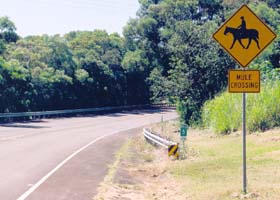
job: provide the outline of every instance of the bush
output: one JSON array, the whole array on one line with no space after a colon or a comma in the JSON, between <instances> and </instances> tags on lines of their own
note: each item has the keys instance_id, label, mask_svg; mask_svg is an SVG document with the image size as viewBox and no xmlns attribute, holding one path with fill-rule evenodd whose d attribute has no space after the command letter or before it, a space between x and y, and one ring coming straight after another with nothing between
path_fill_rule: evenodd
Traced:
<instances>
[{"instance_id":1,"label":"bush","mask_svg":"<svg viewBox=\"0 0 280 200\"><path fill-rule=\"evenodd\" d=\"M247 106L246 110L247 116L247 128L250 132L257 131L261 131L278 126L280 126L280 81L276 81L272 83L266 83L262 88L260 94L247 94ZM232 132L241 128L242 116L242 94L234 94L225 92L213 99L205 103L202 110L202 120L204 126L211 129L215 132L224 134Z\"/></svg>"},{"instance_id":2,"label":"bush","mask_svg":"<svg viewBox=\"0 0 280 200\"><path fill-rule=\"evenodd\" d=\"M203 125L213 130L214 132L219 133L228 133L233 131L240 127L241 123L241 108L242 110L241 101L241 95L239 94L233 94L226 92L218 96L212 100L206 102L203 107L202 112L202 117Z\"/></svg>"},{"instance_id":3,"label":"bush","mask_svg":"<svg viewBox=\"0 0 280 200\"><path fill-rule=\"evenodd\" d=\"M248 129L251 131L255 131L259 130L263 131L270 128L278 126L280 126L280 81L276 81L273 83L267 83L260 94L255 94L249 95L248 102L248 107L247 112L248 118L247 123L248 121Z\"/></svg>"}]
</instances>

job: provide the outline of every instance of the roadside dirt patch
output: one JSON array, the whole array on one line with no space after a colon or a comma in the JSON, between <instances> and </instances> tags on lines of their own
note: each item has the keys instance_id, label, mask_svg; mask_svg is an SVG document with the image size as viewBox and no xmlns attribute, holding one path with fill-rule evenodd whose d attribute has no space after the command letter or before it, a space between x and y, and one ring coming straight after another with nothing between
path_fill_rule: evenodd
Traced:
<instances>
[{"instance_id":1,"label":"roadside dirt patch","mask_svg":"<svg viewBox=\"0 0 280 200\"><path fill-rule=\"evenodd\" d=\"M168 200L172 199L181 200L185 200L189 198L181 192L181 184L177 181L169 174L167 172L168 163L172 162L167 156L166 150L160 148L158 149L145 142L141 133L139 135L130 141L127 149L123 152L118 164L114 171L114 174L109 181L104 181L99 188L99 194L93 199L98 200L163 200Z\"/></svg>"}]
</instances>

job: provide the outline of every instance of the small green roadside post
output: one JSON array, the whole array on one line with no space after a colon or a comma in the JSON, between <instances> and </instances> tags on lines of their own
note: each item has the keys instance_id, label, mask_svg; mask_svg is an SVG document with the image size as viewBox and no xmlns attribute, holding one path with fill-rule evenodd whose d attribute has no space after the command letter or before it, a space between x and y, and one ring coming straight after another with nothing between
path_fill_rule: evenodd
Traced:
<instances>
[{"instance_id":1,"label":"small green roadside post","mask_svg":"<svg viewBox=\"0 0 280 200\"><path fill-rule=\"evenodd\" d=\"M180 134L181 138L186 138L187 136L187 127L185 124L181 126L180 130Z\"/></svg>"},{"instance_id":2,"label":"small green roadside post","mask_svg":"<svg viewBox=\"0 0 280 200\"><path fill-rule=\"evenodd\" d=\"M180 151L181 153L180 152L180 157L181 159L185 159L186 157L185 143L187 136L187 125L183 124L180 129L181 145L179 146L181 146Z\"/></svg>"}]
</instances>

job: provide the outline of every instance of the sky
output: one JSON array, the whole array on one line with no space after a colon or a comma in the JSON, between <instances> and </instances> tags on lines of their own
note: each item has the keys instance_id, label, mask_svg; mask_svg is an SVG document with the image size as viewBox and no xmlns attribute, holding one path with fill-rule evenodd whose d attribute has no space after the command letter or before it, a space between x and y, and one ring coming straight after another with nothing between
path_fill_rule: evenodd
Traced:
<instances>
[{"instance_id":1,"label":"sky","mask_svg":"<svg viewBox=\"0 0 280 200\"><path fill-rule=\"evenodd\" d=\"M130 18L134 18L139 7L138 0L0 0L0 16L8 16L15 24L17 28L17 33L21 36L49 34L49 35L60 34L62 35L71 31L100 29L105 30L109 33L117 32L121 34L122 33L122 29L126 24Z\"/></svg>"}]
</instances>

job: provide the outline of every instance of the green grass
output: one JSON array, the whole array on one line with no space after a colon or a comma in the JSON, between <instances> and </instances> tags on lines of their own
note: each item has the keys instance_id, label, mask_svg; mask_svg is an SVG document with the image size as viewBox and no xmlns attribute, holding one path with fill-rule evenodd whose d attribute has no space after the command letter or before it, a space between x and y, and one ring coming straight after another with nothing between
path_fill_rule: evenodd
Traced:
<instances>
[{"instance_id":1,"label":"green grass","mask_svg":"<svg viewBox=\"0 0 280 200\"><path fill-rule=\"evenodd\" d=\"M190 150L195 151L194 156L189 155L187 160L170 163L168 171L184 186L184 192L194 199L202 200L207 199L223 200L232 199L232 195L236 193L240 196L236 199L242 199L242 140L241 136L225 136L214 138L204 135L194 135L189 137L188 144ZM247 199L266 199L273 200L280 199L280 185L279 181L280 175L280 143L271 139L275 137L279 137L280 131L278 133L273 133L253 134L248 136L247 149L247 158L248 192L255 194ZM258 197L253 197L256 193Z\"/></svg>"},{"instance_id":2,"label":"green grass","mask_svg":"<svg viewBox=\"0 0 280 200\"><path fill-rule=\"evenodd\" d=\"M247 94L247 127L250 132L259 131L263 131L275 127L280 126L280 81L276 81L273 83L267 83L261 88L261 93L257 94ZM214 132L226 134L237 130L241 128L242 114L242 94L234 94L225 92L218 96L214 99L206 102L202 110L202 117L203 125L208 128L212 129Z\"/></svg>"}]
</instances>

